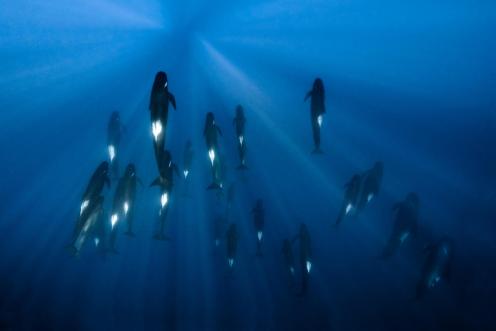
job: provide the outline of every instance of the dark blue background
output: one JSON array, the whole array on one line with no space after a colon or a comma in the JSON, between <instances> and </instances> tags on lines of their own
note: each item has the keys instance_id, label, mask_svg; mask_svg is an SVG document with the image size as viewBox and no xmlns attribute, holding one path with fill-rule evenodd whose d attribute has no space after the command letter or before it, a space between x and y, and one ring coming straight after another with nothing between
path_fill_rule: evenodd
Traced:
<instances>
[{"instance_id":1,"label":"dark blue background","mask_svg":"<svg viewBox=\"0 0 496 331\"><path fill-rule=\"evenodd\" d=\"M390 330L495 329L496 253L495 57L496 5L493 1L339 1L319 0L243 1L126 1L0 0L0 328L16 330L192 330L211 329ZM64 248L70 238L85 185L96 165L106 157L106 123L112 110L120 110L127 132L122 142L123 162L133 161L146 184L156 176L147 109L150 85L157 70L166 70L179 109L169 115L168 144L176 161L181 161L185 140L192 139L196 156L191 178L192 199L182 198L183 183L178 181L167 228L171 242L158 242L151 240L159 197L157 190L147 188L138 192L135 240L118 236L120 254L103 260L89 243L78 259L70 258ZM220 144L229 166L228 183L235 182L237 190L233 218L240 232L239 257L233 279L227 277L223 250L213 250L213 218L225 209L212 192L204 191L210 180L208 158L202 135L204 116L212 110L224 134ZM307 222L313 240L314 260L308 297L296 298L286 287L280 253L282 239L294 235L300 222ZM410 302L423 260L422 245L445 234L456 240L453 282L434 290L421 302ZM383 189L377 200L356 220L346 219L338 231L332 227L341 202L343 184L355 173L367 169L378 159L385 163ZM391 205L413 190L421 196L421 233L417 240L388 262L375 260L392 228ZM324 78L328 106L322 133L324 156L313 156L308 105L302 101L316 76ZM249 170L244 175L234 170L237 159L232 117L238 102L246 108ZM255 258L255 233L249 212L257 196L265 199L267 217L263 259ZM107 208L113 191L105 191Z\"/></svg>"}]
</instances>

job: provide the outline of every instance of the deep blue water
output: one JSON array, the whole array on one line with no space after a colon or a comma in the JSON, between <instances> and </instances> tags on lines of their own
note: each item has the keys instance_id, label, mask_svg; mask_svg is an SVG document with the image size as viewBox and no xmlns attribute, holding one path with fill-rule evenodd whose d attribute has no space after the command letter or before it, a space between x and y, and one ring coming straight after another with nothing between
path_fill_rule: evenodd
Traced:
<instances>
[{"instance_id":1,"label":"deep blue water","mask_svg":"<svg viewBox=\"0 0 496 331\"><path fill-rule=\"evenodd\" d=\"M492 1L335 1L325 0L237 1L81 0L70 1L0 0L0 330L494 330L496 326L496 187L496 55L496 3ZM137 193L134 240L119 234L116 242L120 254L102 256L89 240L78 257L71 257L67 250L87 181L98 164L107 158L106 126L113 110L119 111L126 129L122 139L122 165L133 161L146 186ZM170 90L177 99L177 111L170 110L166 146L181 167L184 143L191 138L195 155L188 188L192 197L184 198L184 180L176 179L165 232L172 238L164 243L152 239L159 202L159 190L146 187L157 176L148 109L150 90L155 74L159 69L168 72ZM225 184L235 183L236 191L230 222L237 223L239 235L238 255L232 276L227 269L224 242L216 249L213 243L214 219L225 211L225 199L205 189L211 181L208 154L202 136L205 114L212 110L223 133L219 146L227 168ZM337 230L333 226L343 197L343 186L353 174L367 170L378 160L385 162L381 192L356 219L346 218ZM312 240L313 259L307 296L299 297L288 286L281 255L282 240L295 236L301 222L307 223ZM451 282L443 282L419 301L412 301L425 256L424 246L446 235L455 242ZM420 198L419 234L386 262L376 258L391 232L393 221L392 205L410 192L417 192ZM302 101L317 75L325 81L327 110L322 129L322 155L314 155L308 105ZM236 139L232 122L236 105L243 104L247 119L248 171L237 171ZM266 220L262 258L255 257L256 235L250 212L257 198L265 200ZM107 219L116 183L104 190Z\"/></svg>"}]
</instances>

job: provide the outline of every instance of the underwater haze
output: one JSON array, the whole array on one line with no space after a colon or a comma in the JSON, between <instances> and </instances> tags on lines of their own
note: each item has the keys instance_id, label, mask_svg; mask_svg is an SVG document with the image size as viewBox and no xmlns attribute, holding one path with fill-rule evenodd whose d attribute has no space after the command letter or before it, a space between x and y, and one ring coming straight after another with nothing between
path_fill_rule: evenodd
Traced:
<instances>
[{"instance_id":1,"label":"underwater haze","mask_svg":"<svg viewBox=\"0 0 496 331\"><path fill-rule=\"evenodd\" d=\"M496 2L488 0L418 1L312 0L185 1L135 0L0 0L0 330L496 330L496 281ZM149 109L152 86L158 71L167 72L167 89L175 98L177 109L169 105L165 144L179 170L166 201L165 240L156 240L163 187L149 186L159 175L157 156ZM119 112L123 129L118 152L119 171L103 189L102 234L90 227L87 239L76 254L71 243L83 215L82 201L91 176L100 163L109 160L107 126L112 113ZM133 205L135 237L125 236L126 223L111 224L112 205L120 177L131 161L140 180ZM379 191L359 210L345 197L345 186L356 173L363 180L378 160L385 165ZM400 237L401 247L389 257L380 256L399 219L398 208L411 191L418 195L418 223L412 232ZM325 113L319 126L322 153L313 153L311 103L305 97L319 76L325 88ZM207 112L215 114L215 124L221 131L215 156L222 161L221 189L208 190L216 171L203 135ZM238 169L238 140L233 122L237 105L242 105L245 117L246 170ZM186 141L192 141L193 163L185 176L183 154ZM256 200L262 199L265 219L262 232L256 227ZM231 237L227 224L236 224L236 259L229 261ZM306 252L300 224L306 224L311 242L311 258ZM295 265L288 265L282 240L290 239ZM115 251L104 246L113 230L116 234ZM448 247L451 259L441 260L438 254ZM347 209L343 221L335 225L342 206ZM427 284L420 298L418 284ZM452 246L438 244L447 237ZM220 229L217 219L226 221Z\"/></svg>"}]
</instances>

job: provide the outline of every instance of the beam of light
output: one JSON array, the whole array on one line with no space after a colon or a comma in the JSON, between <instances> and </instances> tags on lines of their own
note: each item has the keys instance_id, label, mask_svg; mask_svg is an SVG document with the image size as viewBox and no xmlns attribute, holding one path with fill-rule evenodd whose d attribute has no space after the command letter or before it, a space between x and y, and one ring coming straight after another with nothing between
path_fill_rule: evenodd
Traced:
<instances>
[{"instance_id":1,"label":"beam of light","mask_svg":"<svg viewBox=\"0 0 496 331\"><path fill-rule=\"evenodd\" d=\"M215 156L215 151L214 149L210 149L208 152L209 158L213 167L214 164L214 162L216 155Z\"/></svg>"},{"instance_id":2,"label":"beam of light","mask_svg":"<svg viewBox=\"0 0 496 331\"><path fill-rule=\"evenodd\" d=\"M119 106L104 98L100 100L102 107L109 109L115 106L129 119L137 109L140 115L130 122L137 124L143 116L142 100L144 95L148 96L150 87L148 71L154 71L157 64L152 60L155 46L150 40L156 40L157 34L147 37L149 33L120 31L113 28L80 31L51 28L39 30L28 24L20 31L11 20L0 20L2 26L0 36L2 67L0 77L2 96L9 95L9 99L1 98L0 104L15 104L20 105L10 115L0 111L1 134L0 143L3 147L6 141L16 137L17 155L12 155L12 163L22 155L25 167L42 154L51 154L50 158L38 163L36 174L25 173L14 179L18 193L9 195L9 199L16 203L7 211L0 211L0 233L11 222L2 222L7 214L17 215L21 212L26 221L16 227L16 240L12 240L12 247L16 247L18 243L32 248L21 261L15 262L15 269L21 272L31 268L41 255L46 263L32 277L36 278L61 265L54 259L70 238L66 216L75 213L75 206L80 202L80 220L85 221L92 207L93 198L82 204L80 187L84 185L95 165L109 156L104 147L95 149L99 141L105 143L105 126L92 124L106 122L106 114L95 108L91 111L81 100L109 89L119 80L115 74L124 73L131 80L141 81L126 90L126 105ZM53 2L22 0L28 4L26 11L19 11L14 14L22 20L41 17L36 13L35 4L39 3L56 8L58 0ZM32 136L28 134L21 137L16 131L44 137L42 145L28 153L20 152ZM142 147L150 129L150 121L143 121L135 131L144 133L142 137L131 129L126 137L131 141L138 135ZM68 161L74 150L85 157L76 166ZM129 158L133 159L142 155L142 148L128 148ZM47 182L53 184L54 178L63 178L63 182L49 194ZM13 1L1 6L0 16L7 14L17 1ZM143 57L151 60L145 67L135 67L136 71L126 71L134 63L143 63ZM9 266L16 257L2 254L2 266ZM5 192L10 192L11 182L2 182L2 198L6 198ZM30 101L18 103L26 91L32 91ZM40 215L49 215L53 222L36 222ZM90 239L89 234L85 237L93 249L94 236ZM29 188L19 190L20 183L29 183ZM19 117L23 123L14 130L11 124L20 122ZM73 111L67 112L67 104L74 105ZM26 234L29 238L28 245L22 240ZM68 140L71 133L76 135L72 141ZM64 128L60 135L55 129ZM136 99L142 102L135 108ZM163 42L163 33L158 34ZM37 113L36 108L45 110ZM37 232L43 235L33 237ZM149 161L142 164L154 164ZM110 223L108 215L105 220ZM8 94L4 87L8 87ZM60 16L61 12L54 13Z\"/></svg>"},{"instance_id":3,"label":"beam of light","mask_svg":"<svg viewBox=\"0 0 496 331\"><path fill-rule=\"evenodd\" d=\"M257 233L258 241L260 242L261 241L263 236L263 232L262 231L258 231Z\"/></svg>"},{"instance_id":4,"label":"beam of light","mask_svg":"<svg viewBox=\"0 0 496 331\"><path fill-rule=\"evenodd\" d=\"M154 137L155 142L159 141L158 140L159 135L162 133L162 124L160 120L158 120L152 123L152 133Z\"/></svg>"},{"instance_id":5,"label":"beam of light","mask_svg":"<svg viewBox=\"0 0 496 331\"><path fill-rule=\"evenodd\" d=\"M402 159L410 166L414 166L418 168L429 172L430 175L435 175L445 180L446 184L451 186L455 186L452 179L450 180L447 178L455 178L459 179L465 177L458 175L450 176L449 171L453 167L446 167L448 166L441 167L441 164L436 164L436 169L427 169L430 164L434 165L432 160L436 160L432 156L428 156L424 163L412 156L418 156L419 155L413 152L413 145L408 148L404 145L398 144L398 138L393 136L386 137L384 131L377 130L365 121L362 126L354 130L364 136L370 137L369 138L370 143L374 145L374 148L379 145L378 150L383 151L387 149L390 153L396 154L400 153L404 155ZM231 82L223 84L221 88L225 90L229 89L232 86L237 86L237 84L243 85L243 89L239 89L243 91L250 88L250 86L244 86L245 82L241 80L244 75L240 70L226 60L225 57L212 47L213 56L219 57L219 61L213 61L212 67L215 67L214 71L226 73L222 78L237 74L241 77L232 77ZM361 118L354 116L349 118L349 127L356 128ZM339 153L348 159L354 159L348 150L343 150ZM341 73L339 69L333 68L331 73L334 77L338 71L341 77L345 77L345 73ZM275 55L268 52L262 54L258 53L261 58L272 56L271 57ZM230 92L235 95L235 97L242 100L242 95L237 91ZM295 60L297 63L303 63L294 58L287 64L293 64ZM316 67L311 70L317 72L323 69ZM262 43L258 46L267 48L267 44ZM266 111L267 114L272 113L278 113L274 110L273 112L269 111ZM284 66L280 69L288 70L290 69ZM255 101L259 99L258 96L250 99L256 100ZM250 107L255 110L255 114L258 108L256 107ZM334 188L330 182L328 187ZM255 106L265 106L262 104L258 104ZM354 163L358 163L357 158L356 157ZM462 185L459 180L457 184ZM223 67L227 65L228 69ZM261 84L257 84L261 87L263 83ZM233 75L230 71L234 71ZM396 89L392 89L393 93ZM387 144L383 143L387 140ZM340 147L336 146L336 150ZM323 174L323 178L327 175ZM392 144L397 145L393 147ZM345 115L349 117L351 115Z\"/></svg>"},{"instance_id":6,"label":"beam of light","mask_svg":"<svg viewBox=\"0 0 496 331\"><path fill-rule=\"evenodd\" d=\"M111 162L112 162L116 155L115 147L113 145L109 145L108 147L109 157Z\"/></svg>"},{"instance_id":7,"label":"beam of light","mask_svg":"<svg viewBox=\"0 0 496 331\"><path fill-rule=\"evenodd\" d=\"M304 167L306 173L315 177L321 183L325 184L321 186L331 195L338 199L341 194L334 182L331 182L327 175L310 160L309 153L302 151L286 132L277 126L273 120L268 115L272 113L277 113L277 108L269 97L261 91L258 85L249 79L246 74L233 64L206 40L198 35L198 41L205 53L207 66L206 64L201 68L212 70L206 72L207 76L211 78L217 84L217 88L225 92L230 97L233 104L241 102L253 110L253 114L257 116L261 122L265 127L265 131L273 135L276 140L285 146L284 150Z\"/></svg>"},{"instance_id":8,"label":"beam of light","mask_svg":"<svg viewBox=\"0 0 496 331\"><path fill-rule=\"evenodd\" d=\"M387 131L374 130L375 132L371 130L379 127L369 124L367 128L367 122L360 119L360 117L352 114L346 113L349 118L349 127L354 129L355 132L359 132L361 136L366 136L370 138L370 145L380 146L376 150L387 151L389 155L401 153L405 155L397 159L405 160L401 166L404 166L422 168L431 175L435 175L445 180L447 185L454 186L454 181L448 178L455 178L458 180L465 177L454 173L452 177L449 173L455 167L447 166L441 167L443 164L436 164L436 168L427 169L430 163L433 163L434 157L426 155L424 160L418 158L419 154L414 152L415 146L411 145L407 147L407 144L397 144L403 138L400 136L395 137L391 135L387 138L384 133ZM388 92L388 94L394 94L395 90L383 90L382 92ZM341 153L351 158L351 151L345 151L345 153ZM357 128L359 122L364 122L363 128ZM395 144L394 148L387 148L390 147L394 147L389 144L389 140ZM374 91L367 91L368 93L372 93ZM460 181L458 185L462 185Z\"/></svg>"},{"instance_id":9,"label":"beam of light","mask_svg":"<svg viewBox=\"0 0 496 331\"><path fill-rule=\"evenodd\" d=\"M82 214L86 208L87 208L89 204L89 200L84 200L81 205L80 210L80 215L82 215Z\"/></svg>"},{"instance_id":10,"label":"beam of light","mask_svg":"<svg viewBox=\"0 0 496 331\"><path fill-rule=\"evenodd\" d=\"M163 208L167 205L168 201L168 193L166 192L161 195L161 207Z\"/></svg>"},{"instance_id":11,"label":"beam of light","mask_svg":"<svg viewBox=\"0 0 496 331\"><path fill-rule=\"evenodd\" d=\"M240 43L258 51L254 58L266 58L273 55L280 63L288 64L293 68L304 63L306 72L321 72L323 67L330 68L336 73L378 79L392 87L404 86L409 92L413 89L423 93L430 90L424 77L432 77L436 71L440 83L432 87L445 89L447 84L458 84L464 79L450 79L447 74L458 70L442 70L446 63L453 61L452 65L456 66L455 57L438 59L433 51L427 54L416 49L406 52L407 45L398 37L390 37L402 45L393 49L378 44L392 44L379 39L385 37L382 33L387 26L395 26L398 30L418 35L423 31L433 32L425 42L444 40L450 32L440 30L437 26L465 26L468 31L481 31L485 29L474 29L474 25L478 25L485 20L491 20L489 12L494 13L494 6L488 2L481 5L488 9L486 14L479 6L480 14L474 14L475 7L467 4L451 6L442 10L443 15L437 14L440 4L419 4L415 1L415 7L404 3L384 3L380 14L371 19L362 19L371 8L365 3L358 4L353 1L311 1L307 2L282 0L266 2L246 10L239 10L231 13L227 19L215 22L210 37L230 43ZM359 63L362 54L353 49L353 45L348 38L350 34L361 39L361 51L374 49L374 55L367 62ZM424 65L411 65L403 70L404 75L398 75L400 65L417 61ZM293 35L286 32L297 26L299 33ZM372 32L377 39L373 41L368 36ZM407 15L392 14L399 10ZM470 68L473 73L483 71ZM417 20L420 14L423 20ZM405 12L405 5L410 9ZM473 22L476 16L478 22ZM460 53L455 50L452 54ZM438 66L441 61L443 66Z\"/></svg>"},{"instance_id":12,"label":"beam of light","mask_svg":"<svg viewBox=\"0 0 496 331\"><path fill-rule=\"evenodd\" d=\"M118 5L115 1L101 0L74 0L69 2L62 0L54 0L49 2L36 0L18 0L9 5L9 10L2 11L0 18L7 19L10 24L17 28L29 26L34 30L43 29L89 29L102 28L125 29L164 29L163 19L158 15L159 11L148 4L139 6L122 0ZM18 15L19 12L25 12L29 10L33 11L33 15ZM22 16L22 20L18 18Z\"/></svg>"},{"instance_id":13,"label":"beam of light","mask_svg":"<svg viewBox=\"0 0 496 331\"><path fill-rule=\"evenodd\" d=\"M188 170L184 170L183 172L184 176L184 178L187 178L189 173L189 171Z\"/></svg>"},{"instance_id":14,"label":"beam of light","mask_svg":"<svg viewBox=\"0 0 496 331\"><path fill-rule=\"evenodd\" d=\"M12 41L11 52L16 55L6 59L4 65L8 70L0 75L0 90L11 95L10 99L5 99L7 105L17 104L16 100L33 88L38 92L33 96L30 103L19 105L23 111L30 111L31 115L26 120L26 125L30 126L43 120L43 116L57 116L60 120L64 118L64 109L59 105L66 102L79 103L79 98L89 92L94 86L98 89L100 81L96 77L107 77L112 74L110 68L115 69L115 63L130 63L138 61L139 55L131 55L123 57L123 51L131 47L136 47L136 40L142 36L138 33L125 37L109 31L98 33L92 33L87 35L83 32L61 32L56 34L42 33L16 41ZM14 121L18 112L10 111L2 114L2 121ZM46 108L43 114L38 114L34 111L33 104ZM78 81L71 78L80 74L84 75ZM85 36L84 49L81 43L81 35ZM143 45L148 45L151 41L143 39ZM56 47L52 44L64 45L64 47ZM72 84L60 84L69 80ZM0 35L0 44L5 43ZM19 60L11 60L19 56ZM76 113L81 110L77 108ZM12 132L17 131L12 128Z\"/></svg>"},{"instance_id":15,"label":"beam of light","mask_svg":"<svg viewBox=\"0 0 496 331\"><path fill-rule=\"evenodd\" d=\"M308 260L306 262L306 267L307 273L310 273L312 267L312 263Z\"/></svg>"},{"instance_id":16,"label":"beam of light","mask_svg":"<svg viewBox=\"0 0 496 331\"><path fill-rule=\"evenodd\" d=\"M341 188L328 179L328 174L315 166L315 162L310 162L308 156L301 152L301 150L292 138L286 134L286 131L282 130L276 126L277 122L270 119L269 116L278 112L278 107L270 107L271 100L260 91L258 87L263 86L263 82L254 82L250 81L246 74L237 67L222 54L214 48L208 42L200 41L210 58L206 56L201 56L203 62L209 64L202 66L206 76L211 79L217 89L225 93L228 104L242 103L254 110L253 114L258 116L264 126L263 131L272 134L274 138L281 146L281 151L284 151L293 156L299 156L294 158L297 164L301 166L303 172L307 174L313 179L324 183L323 188L337 199L341 196ZM377 139L385 134L382 132L369 132L370 128L364 127L365 130L354 130L364 136L370 137L382 146L387 139ZM354 160L349 150L344 150L340 153L345 156L349 160ZM411 149L406 149L400 146L402 152L406 151L411 152ZM353 128L354 121L351 121L350 128ZM251 97L245 97L245 93ZM384 151L383 146L379 150ZM407 154L411 159L411 153ZM417 159L415 163L419 163ZM273 79L270 80L273 84ZM357 163L356 158L354 162Z\"/></svg>"},{"instance_id":17,"label":"beam of light","mask_svg":"<svg viewBox=\"0 0 496 331\"><path fill-rule=\"evenodd\" d=\"M301 165L303 171L312 176L314 180L326 184L321 186L330 195L337 199L341 196L341 190L333 181L329 180L329 174L320 169L302 152L297 143L286 134L286 132L275 126L275 122L267 117L271 114L278 114L278 107L270 107L271 100L259 90L264 85L264 81L254 82L250 81L246 74L237 67L207 41L199 37L200 44L208 56L201 55L203 61L209 64L202 67L208 77L215 83L218 90L224 91L227 96L227 102L231 104L242 103L253 110L253 114L258 116L265 127L264 132L268 131L280 145L284 146L283 150L294 156L294 160ZM413 166L426 172L426 175L432 175L443 180L447 186L460 189L463 183L459 180L464 176L451 175L449 166L434 162L432 156L425 156L425 161L412 155L418 155L411 152L417 148L413 145L407 146L398 143L398 139L385 131L376 128L358 118L347 115L341 115L341 121L347 120L348 127L352 128L363 136L367 136L370 147L383 152L386 150L393 155L401 155L400 159L404 161L402 165ZM364 163L363 156L355 152L342 149L339 153L348 160L353 160L354 163ZM453 177L459 181L454 184ZM273 82L273 78L265 80ZM245 94L250 95L248 99Z\"/></svg>"},{"instance_id":18,"label":"beam of light","mask_svg":"<svg viewBox=\"0 0 496 331\"><path fill-rule=\"evenodd\" d=\"M124 214L127 215L129 210L129 204L126 200L126 203L125 201L123 207L124 211Z\"/></svg>"},{"instance_id":19,"label":"beam of light","mask_svg":"<svg viewBox=\"0 0 496 331\"><path fill-rule=\"evenodd\" d=\"M118 221L119 219L118 215L115 212L111 217L111 228L113 229Z\"/></svg>"},{"instance_id":20,"label":"beam of light","mask_svg":"<svg viewBox=\"0 0 496 331\"><path fill-rule=\"evenodd\" d=\"M60 160L58 160L54 162L54 160L51 160L52 163L55 163L55 166L63 168L68 169L67 165L71 166L69 162L64 162L69 159L66 157L60 157ZM63 236L60 235L60 231L53 231L52 235L48 233L47 229L43 229L43 233L47 235L45 238L59 239ZM400 148L401 146L404 151L407 151L407 153L412 153L410 154L415 155L416 154L414 149L407 148L406 144L397 144L397 143L402 140L396 140L396 143ZM27 251L26 252L26 257L30 252L34 252L37 250L34 248L42 248L44 247L39 244L36 246L34 245L36 244L33 240L33 246L30 245L25 245L31 248ZM200 261L196 260L191 262L190 260L189 263L194 264L197 266L196 264L197 262L199 266L202 263L209 263L207 262L212 261L207 258L201 259ZM302 64L310 62L308 58L307 57L307 61L303 61L305 57L306 56L300 56L302 57L298 58L296 62ZM317 72L312 70L310 70L305 64L304 68L302 67L300 67L301 71L304 72L308 73L309 72ZM148 134L149 136L149 124L145 122L143 125L146 126L143 131L145 135ZM93 79L91 80L86 80L86 82L89 86L90 84L91 81L91 85L96 85L97 83L97 79ZM44 251L41 251L37 254L35 256L38 260L39 254L43 253L44 260L48 260L46 258L45 252L49 253L49 251L48 250ZM97 64L96 68L100 68L105 66L106 64L106 62L101 61L96 63ZM361 137L368 136L368 134L365 134L361 132L358 130L354 129L354 132L359 134ZM34 227L30 229L31 231L32 232L35 227L36 223L34 222L26 222L26 224L30 226L32 225ZM52 71L51 68L48 73L53 72L63 72L64 70L63 68L61 71L56 65L54 69L58 69L60 70L56 70ZM323 56L327 56L327 55L332 52L321 51L320 55ZM313 67L311 68L316 68L316 70L320 70L321 65L319 62L318 65L316 63L315 67ZM356 65L356 62L354 61L350 61L350 64L347 66L350 67ZM47 199L47 203L42 203L47 206L53 205ZM84 93L80 92L78 88L74 88L74 91L78 91L76 92L79 93L83 94ZM75 199L71 200L75 202L73 205L74 207L78 200L76 197ZM385 143L385 141L381 139L378 139L379 142L383 144ZM447 169L449 168L448 166L445 170L446 171L450 171L450 172L454 171L451 169ZM52 207L53 210L56 210L57 213L61 212L60 211L60 209L56 209ZM207 272L211 270L211 266L207 266ZM287 132L291 135L292 135L296 132L290 131ZM338 157L336 156L331 156L330 152L331 153L332 153L329 149L329 153L328 156L333 157ZM334 116L336 114L332 114L330 111L329 116L334 117ZM419 158L420 163L421 162L424 161L424 158ZM186 257L182 262L187 262L188 259ZM288 58L292 52L287 52L288 56L287 54ZM46 113L43 112L44 113L42 114L48 118L51 116L46 116ZM146 85L147 90L149 88L148 84L144 84L142 85ZM244 66L240 66L240 68L244 70L245 68ZM338 92L334 94L337 96L341 94ZM333 117L333 122L335 123L339 123L339 121L334 121L334 119ZM58 225L62 224L63 223L58 222L60 223L52 223ZM36 91L37 92L32 94L36 94L40 92L41 91L36 90ZM197 133L196 134L202 130L198 130L193 133ZM288 49L284 49L280 51L283 52L284 52ZM72 89L73 88L73 84L67 84L70 85ZM376 126L377 129L383 129L380 127ZM142 114L143 109L140 109L141 113L139 114ZM350 118L353 118L352 114L350 114ZM370 153L367 153L372 155L373 154L370 150ZM65 179L70 180L72 180L68 177ZM477 52L473 51L471 52L474 54ZM106 76L103 73L101 77ZM327 125L331 122L326 122L326 125ZM147 163L145 162L142 163L149 164L151 163L149 162ZM134 49L136 49L136 53L138 53L137 48ZM473 17L478 16L476 15L472 15ZM312 48L311 52L315 51ZM260 157L261 156L264 154L260 153ZM84 154L86 159L87 154ZM32 185L33 189L35 186L36 185ZM333 63L333 62L334 61L330 60L331 63ZM334 64L334 66L338 66L335 63ZM247 71L248 74L252 74L251 73ZM328 120L328 117L326 117L326 121ZM80 136L80 140L85 140L81 138ZM77 194L79 198L79 191ZM52 267L53 267L53 262L51 263ZM364 52L365 55L368 52ZM346 71L347 68L346 67L344 71ZM58 80L61 82L64 80ZM72 82L75 84L78 82ZM425 158L425 161L427 161L427 158ZM73 174L73 176L78 176L74 174ZM78 185L82 185L80 182ZM442 167L440 170L443 171ZM293 44L298 44L297 42ZM25 80L26 82L30 80ZM448 178L449 178L449 176L445 176ZM298 25L294 25L294 26L298 26L299 27ZM387 72L385 69L384 72ZM76 150L76 148L72 149L75 150ZM308 37L309 39L312 37ZM319 46L321 45L317 45L315 46ZM370 75L368 76L372 76L374 75ZM131 75L129 78L131 79ZM276 123L277 124L278 124L277 120ZM380 136L376 136L374 137L378 137ZM155 166L154 162L153 165L154 166ZM43 226L45 226L42 222ZM203 232L201 233L205 233L207 232ZM58 261L54 259L56 262ZM281 37L285 38L284 36ZM77 64L77 61L76 63L73 64ZM387 155L386 153L383 154ZM363 62L364 64L366 63L364 62ZM117 71L117 69L114 70ZM352 132L352 130L349 131ZM398 137L398 138L402 139L399 137ZM91 142L94 143L94 141ZM47 173L46 170L45 173ZM54 178L53 175L52 178ZM375 199L374 202L376 202ZM442 204L440 203L439 203L440 205ZM206 223L205 221L204 225ZM42 241L39 242L42 243ZM331 44L333 43L328 43ZM76 53L78 52L73 52ZM400 62L402 61L397 61ZM251 76L254 77L256 76ZM47 81L42 81L45 82ZM185 109L187 108L182 108ZM139 117L142 118L144 117ZM292 139L295 140L297 139ZM77 190L72 190L75 191ZM200 209L203 210L205 209ZM146 251L146 246L145 249ZM321 271L320 269L319 272ZM54 235L55 233L55 237Z\"/></svg>"},{"instance_id":21,"label":"beam of light","mask_svg":"<svg viewBox=\"0 0 496 331\"><path fill-rule=\"evenodd\" d=\"M317 120L319 128L320 127L322 126L323 119L323 115L318 115Z\"/></svg>"},{"instance_id":22,"label":"beam of light","mask_svg":"<svg viewBox=\"0 0 496 331\"><path fill-rule=\"evenodd\" d=\"M72 1L54 0L49 2L41 0L19 0L2 3L0 13L0 22L6 24L1 28L0 43L8 52L2 52L2 73L0 77L0 90L8 95L12 94L8 104L15 103L19 106L17 99L28 91L35 89L37 93L31 97L31 103L45 109L42 115L33 111L29 118L30 122L56 112L61 107L53 107L58 103L73 102L73 95L84 96L89 85L99 88L100 79L112 76L118 70L115 65L129 67L127 61L141 57L140 49L151 47L158 37L163 38L163 33L169 33L170 20L164 18L164 5L154 1L138 4L131 0L76 0ZM17 111L7 113L7 108L4 114L9 116L9 121L15 119ZM31 110L30 103L23 103L22 107ZM139 51L125 53L130 47ZM64 84L68 80L72 84ZM30 16L22 14L29 12ZM72 79L77 75L79 79Z\"/></svg>"}]
</instances>

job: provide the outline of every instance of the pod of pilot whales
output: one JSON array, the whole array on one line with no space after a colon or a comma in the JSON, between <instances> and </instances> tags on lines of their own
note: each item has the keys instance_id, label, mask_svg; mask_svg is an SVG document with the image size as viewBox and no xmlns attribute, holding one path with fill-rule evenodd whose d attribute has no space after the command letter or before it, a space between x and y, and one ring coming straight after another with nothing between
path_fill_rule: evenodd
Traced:
<instances>
[{"instance_id":1,"label":"pod of pilot whales","mask_svg":"<svg viewBox=\"0 0 496 331\"><path fill-rule=\"evenodd\" d=\"M73 233L69 249L73 255L77 255L88 241L103 251L116 253L116 240L119 229L125 228L124 234L134 238L133 223L137 185L145 186L137 174L135 166L131 163L126 166L122 174L119 174L120 142L123 129L118 112L113 112L108 123L108 160L100 163L90 178L81 200L80 211ZM158 187L160 193L157 231L152 238L166 241L165 226L174 186L174 176L180 177L188 183L193 159L193 147L190 140L185 145L181 172L173 161L171 154L165 147L169 105L176 109L176 100L168 88L168 80L165 72L160 71L156 74L151 90L149 107L153 145L158 175L149 185ZM299 295L304 295L308 289L312 267L311 237L306 224L301 224L295 237L282 240L282 265L293 289ZM334 226L339 225L345 218L355 216L371 204L380 192L383 173L383 162L376 162L369 170L354 175L344 186L343 201ZM434 288L442 281L449 281L453 254L453 242L448 238L441 239L425 246L425 260L415 291L414 299L420 299L428 291ZM391 257L408 241L414 239L417 233L419 198L416 193L408 193L404 200L393 204L394 220L392 232L380 255L384 259ZM211 171L212 181L207 189L222 192L226 190L228 194L218 195L226 197L227 212L232 204L235 186L224 187L220 156L218 150L221 130L216 124L214 113L210 112L206 114L203 134ZM320 133L325 112L325 97L323 81L318 77L303 100L310 100L311 126L314 145L313 154L321 154ZM228 224L228 211L225 216L215 219L214 246L224 245L227 270L231 272L235 268L238 242L238 231L235 222ZM243 107L238 105L235 110L233 122L239 159L238 170L243 171L248 169L246 162L245 116ZM261 256L264 230L265 214L263 201L258 198L252 210L257 256ZM110 177L118 179L109 217L103 217L103 190L105 185L110 187Z\"/></svg>"}]
</instances>

